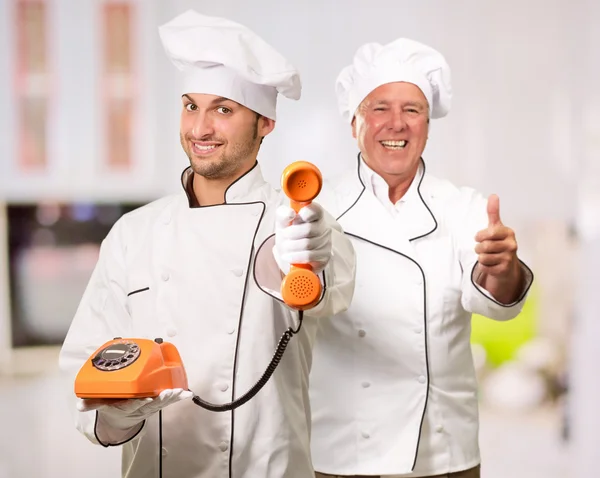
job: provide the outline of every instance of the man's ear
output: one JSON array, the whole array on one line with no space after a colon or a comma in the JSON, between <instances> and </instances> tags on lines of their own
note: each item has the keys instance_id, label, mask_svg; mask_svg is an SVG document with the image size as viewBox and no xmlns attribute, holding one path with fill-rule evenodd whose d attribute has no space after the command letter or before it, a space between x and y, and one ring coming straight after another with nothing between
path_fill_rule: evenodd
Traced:
<instances>
[{"instance_id":1,"label":"man's ear","mask_svg":"<svg viewBox=\"0 0 600 478\"><path fill-rule=\"evenodd\" d=\"M352 134L353 138L357 139L356 138L356 117L353 117L351 124Z\"/></svg>"},{"instance_id":2,"label":"man's ear","mask_svg":"<svg viewBox=\"0 0 600 478\"><path fill-rule=\"evenodd\" d=\"M258 136L264 137L271 133L275 127L275 120L261 115L258 120Z\"/></svg>"}]
</instances>

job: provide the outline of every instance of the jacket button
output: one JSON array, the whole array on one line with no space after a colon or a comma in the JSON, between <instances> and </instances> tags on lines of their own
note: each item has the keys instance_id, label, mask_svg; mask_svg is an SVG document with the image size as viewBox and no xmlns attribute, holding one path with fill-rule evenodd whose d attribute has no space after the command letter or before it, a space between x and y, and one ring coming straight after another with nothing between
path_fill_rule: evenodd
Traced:
<instances>
[{"instance_id":1,"label":"jacket button","mask_svg":"<svg viewBox=\"0 0 600 478\"><path fill-rule=\"evenodd\" d=\"M227 333L231 335L234 334L235 330L235 327L231 326L233 327L230 327L227 331Z\"/></svg>"},{"instance_id":2,"label":"jacket button","mask_svg":"<svg viewBox=\"0 0 600 478\"><path fill-rule=\"evenodd\" d=\"M228 384L224 383L220 385L220 390L223 392L227 391L229 387Z\"/></svg>"},{"instance_id":3,"label":"jacket button","mask_svg":"<svg viewBox=\"0 0 600 478\"><path fill-rule=\"evenodd\" d=\"M421 327L417 327L415 330L416 335L417 334L421 334L423 329Z\"/></svg>"},{"instance_id":4,"label":"jacket button","mask_svg":"<svg viewBox=\"0 0 600 478\"><path fill-rule=\"evenodd\" d=\"M362 385L363 388L368 388L370 387L370 383L368 382L363 382Z\"/></svg>"},{"instance_id":5,"label":"jacket button","mask_svg":"<svg viewBox=\"0 0 600 478\"><path fill-rule=\"evenodd\" d=\"M418 380L421 384L425 384L426 382L426 377L424 376L420 376L419 375Z\"/></svg>"},{"instance_id":6,"label":"jacket button","mask_svg":"<svg viewBox=\"0 0 600 478\"><path fill-rule=\"evenodd\" d=\"M362 437L366 439L370 438L370 434L366 432L362 432Z\"/></svg>"},{"instance_id":7,"label":"jacket button","mask_svg":"<svg viewBox=\"0 0 600 478\"><path fill-rule=\"evenodd\" d=\"M219 449L224 452L228 450L228 444L224 441L219 444Z\"/></svg>"},{"instance_id":8,"label":"jacket button","mask_svg":"<svg viewBox=\"0 0 600 478\"><path fill-rule=\"evenodd\" d=\"M442 433L444 429L445 428L441 425L438 425L436 428L436 432L438 433Z\"/></svg>"},{"instance_id":9,"label":"jacket button","mask_svg":"<svg viewBox=\"0 0 600 478\"><path fill-rule=\"evenodd\" d=\"M169 337L173 337L177 335L177 331L175 327L169 327L167 330L167 334Z\"/></svg>"},{"instance_id":10,"label":"jacket button","mask_svg":"<svg viewBox=\"0 0 600 478\"><path fill-rule=\"evenodd\" d=\"M240 277L243 275L243 270L241 269L236 269L232 270L232 272L235 276Z\"/></svg>"},{"instance_id":11,"label":"jacket button","mask_svg":"<svg viewBox=\"0 0 600 478\"><path fill-rule=\"evenodd\" d=\"M366 335L366 331L361 329L361 330L358 331L358 336L361 337L365 337Z\"/></svg>"},{"instance_id":12,"label":"jacket button","mask_svg":"<svg viewBox=\"0 0 600 478\"><path fill-rule=\"evenodd\" d=\"M165 215L163 219L163 223L164 225L168 225L169 224L171 219L169 214L168 214L166 215Z\"/></svg>"},{"instance_id":13,"label":"jacket button","mask_svg":"<svg viewBox=\"0 0 600 478\"><path fill-rule=\"evenodd\" d=\"M170 277L170 276L167 272L163 272L161 275L161 279L164 281L168 281Z\"/></svg>"},{"instance_id":14,"label":"jacket button","mask_svg":"<svg viewBox=\"0 0 600 478\"><path fill-rule=\"evenodd\" d=\"M167 456L168 452L166 448L163 447L161 451L162 455L163 456Z\"/></svg>"}]
</instances>

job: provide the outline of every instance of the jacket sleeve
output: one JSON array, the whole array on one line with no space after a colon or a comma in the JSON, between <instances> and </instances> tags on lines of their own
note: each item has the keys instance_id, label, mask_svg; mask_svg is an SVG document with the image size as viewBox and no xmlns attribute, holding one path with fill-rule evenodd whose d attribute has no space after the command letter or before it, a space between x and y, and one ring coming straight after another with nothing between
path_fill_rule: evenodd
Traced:
<instances>
[{"instance_id":1,"label":"jacket sleeve","mask_svg":"<svg viewBox=\"0 0 600 478\"><path fill-rule=\"evenodd\" d=\"M131 337L132 327L131 318L126 308L126 278L123 248L124 243L122 222L120 219L102 242L98 260L68 331L59 355L59 367L67 388L69 404L76 428L93 443L105 446L122 444L131 439L143 429L143 423L127 430L107 429L103 426L98 426L98 412L94 411L81 412L76 408L77 398L74 393L75 377L85 362L100 346L116 337Z\"/></svg>"},{"instance_id":2,"label":"jacket sleeve","mask_svg":"<svg viewBox=\"0 0 600 478\"><path fill-rule=\"evenodd\" d=\"M476 244L475 237L477 233L488 226L487 209L487 199L480 194L470 189L461 190L461 205L454 209L453 235L462 271L462 306L466 311L484 316L494 320L504 321L513 319L520 313L523 307L533 280L533 274L531 270L524 262L520 260L522 270L525 276L525 285L518 300L509 304L505 304L498 301L485 289L475 282L474 272L478 262L475 250Z\"/></svg>"},{"instance_id":3,"label":"jacket sleeve","mask_svg":"<svg viewBox=\"0 0 600 478\"><path fill-rule=\"evenodd\" d=\"M306 316L320 318L333 316L347 310L351 303L354 291L356 271L356 265L355 252L350 240L344 233L340 225L326 210L324 218L331 227L332 255L325 269L320 275L323 291L320 301L312 308L304 312ZM257 284L263 291L278 301L283 302L280 290L282 279L282 274L272 253L276 235L272 234L258 248L254 263L254 277Z\"/></svg>"}]
</instances>

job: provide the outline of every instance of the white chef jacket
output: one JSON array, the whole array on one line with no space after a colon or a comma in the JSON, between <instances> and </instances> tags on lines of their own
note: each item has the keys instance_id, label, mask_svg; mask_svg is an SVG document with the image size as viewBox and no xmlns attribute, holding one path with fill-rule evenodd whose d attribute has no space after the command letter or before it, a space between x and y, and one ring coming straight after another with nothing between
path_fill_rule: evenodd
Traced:
<instances>
[{"instance_id":1,"label":"white chef jacket","mask_svg":"<svg viewBox=\"0 0 600 478\"><path fill-rule=\"evenodd\" d=\"M175 344L181 355L192 391L206 401L224 404L243 394L258 381L270 361L283 331L298 324L298 313L283 305L277 292L282 278L273 256L275 208L285 199L264 180L258 165L227 189L223 205L193 208L185 190L156 201L122 216L102 243L99 260L69 330L60 354L60 367L68 375L77 429L96 444L95 412L76 412L73 385L77 371L98 347L115 337L162 338ZM159 454L162 454L162 477L167 478L313 478L309 444L310 412L308 396L308 376L311 363L311 349L319 320L347 309L352 296L355 264L352 245L329 215L332 227L333 256L322 276L325 290L320 304L305 313L301 331L292 338L273 377L251 401L231 412L208 412L187 399L163 409L162 446L160 450L157 414L146 421L140 433L125 443L110 443L123 446L122 470L125 478L158 477ZM181 177L186 186L192 173L188 168Z\"/></svg>"},{"instance_id":2,"label":"white chef jacket","mask_svg":"<svg viewBox=\"0 0 600 478\"><path fill-rule=\"evenodd\" d=\"M477 313L496 320L510 320L520 313L533 278L530 269L522 262L527 278L527 288L515 304L501 304L473 281L472 274L477 261L474 236L488 225L486 199L472 189L460 188L425 173L425 163L421 163L418 174L401 201L392 204L379 176L367 167L359 156L358 167L324 189L320 202L334 215L354 245L357 258L356 288L351 306L346 312L334 318L321 321L314 352L310 391L313 414L312 450L314 467L318 472L342 475L428 476L464 470L479 465L477 383L470 349L471 313Z\"/></svg>"}]
</instances>

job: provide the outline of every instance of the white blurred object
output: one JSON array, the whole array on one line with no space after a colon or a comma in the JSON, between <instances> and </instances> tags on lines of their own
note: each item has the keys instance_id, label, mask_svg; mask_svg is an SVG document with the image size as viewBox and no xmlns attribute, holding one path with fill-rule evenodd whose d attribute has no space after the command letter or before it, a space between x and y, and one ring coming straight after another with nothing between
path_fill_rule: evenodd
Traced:
<instances>
[{"instance_id":1,"label":"white blurred object","mask_svg":"<svg viewBox=\"0 0 600 478\"><path fill-rule=\"evenodd\" d=\"M576 215L577 231L581 239L592 241L600 238L600 216L598 213L600 206L600 194L598 191L598 181L595 182L586 178L581 182L587 186L581 186L578 192L579 198L575 215Z\"/></svg>"},{"instance_id":2,"label":"white blurred object","mask_svg":"<svg viewBox=\"0 0 600 478\"><path fill-rule=\"evenodd\" d=\"M560 364L560 357L558 348L551 340L542 337L538 337L523 345L517 352L517 361L528 369L533 372L551 372L557 368Z\"/></svg>"},{"instance_id":3,"label":"white blurred object","mask_svg":"<svg viewBox=\"0 0 600 478\"><path fill-rule=\"evenodd\" d=\"M546 397L548 392L545 380L539 375L531 370L526 366L517 362L508 362L500 367L489 375L482 385L482 389L485 401L493 407L517 411L521 411L530 410L537 407L542 404Z\"/></svg>"}]
</instances>

